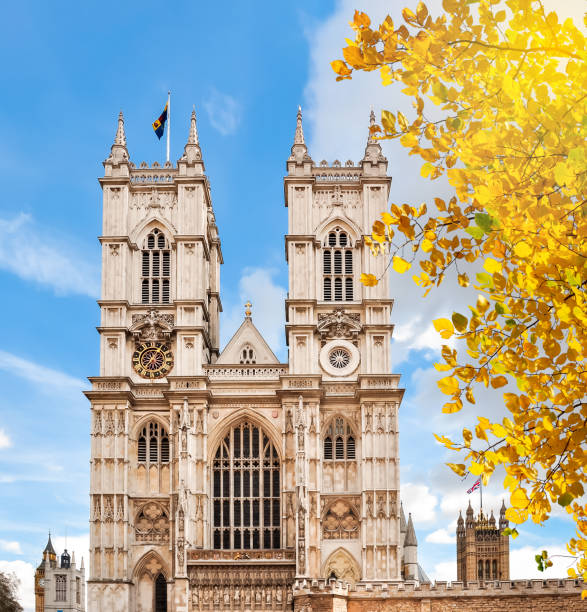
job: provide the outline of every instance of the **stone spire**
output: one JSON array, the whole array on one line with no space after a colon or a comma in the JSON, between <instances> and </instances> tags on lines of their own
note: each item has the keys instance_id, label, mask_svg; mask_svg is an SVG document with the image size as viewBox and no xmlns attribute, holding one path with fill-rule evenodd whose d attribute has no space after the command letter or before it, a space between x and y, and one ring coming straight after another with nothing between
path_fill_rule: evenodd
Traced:
<instances>
[{"instance_id":1,"label":"stone spire","mask_svg":"<svg viewBox=\"0 0 587 612\"><path fill-rule=\"evenodd\" d=\"M297 118L295 135L294 140L294 144L305 145L305 141L304 137L302 121L302 115L301 106L298 106Z\"/></svg>"},{"instance_id":2,"label":"stone spire","mask_svg":"<svg viewBox=\"0 0 587 612\"><path fill-rule=\"evenodd\" d=\"M509 522L506 518L506 508L504 500L502 500L502 505L500 509L499 529L502 530L508 527L509 526Z\"/></svg>"},{"instance_id":3,"label":"stone spire","mask_svg":"<svg viewBox=\"0 0 587 612\"><path fill-rule=\"evenodd\" d=\"M124 124L123 112L119 111L117 129L114 142L111 148L111 152L105 163L109 163L113 165L117 165L121 163L127 163L129 159Z\"/></svg>"},{"instance_id":4,"label":"stone spire","mask_svg":"<svg viewBox=\"0 0 587 612\"><path fill-rule=\"evenodd\" d=\"M199 143L197 128L195 106L191 114L188 139L184 148L184 152L179 161L179 166L183 163L196 169L198 173L202 174L204 170L203 166L201 149Z\"/></svg>"},{"instance_id":5,"label":"stone spire","mask_svg":"<svg viewBox=\"0 0 587 612\"><path fill-rule=\"evenodd\" d=\"M366 148L362 162L369 162L373 166L378 167L380 162L384 162L384 168L386 171L387 165L387 160L384 156L379 141L375 139L374 135L371 132L370 128L376 124L375 113L371 108L369 119L369 128Z\"/></svg>"},{"instance_id":6,"label":"stone spire","mask_svg":"<svg viewBox=\"0 0 587 612\"><path fill-rule=\"evenodd\" d=\"M288 161L295 161L297 165L307 161L312 161L308 153L303 130L301 106L298 106L295 135L293 145L291 149L291 154Z\"/></svg>"},{"instance_id":7,"label":"stone spire","mask_svg":"<svg viewBox=\"0 0 587 612\"><path fill-rule=\"evenodd\" d=\"M411 513L409 513L408 523L404 543L404 547L409 546L417 546L417 540L413 523Z\"/></svg>"},{"instance_id":8,"label":"stone spire","mask_svg":"<svg viewBox=\"0 0 587 612\"><path fill-rule=\"evenodd\" d=\"M371 106L370 117L369 126L368 139L367 143L372 143L376 142L374 138L374 134L372 133L371 128L374 126L376 122L375 115L373 108Z\"/></svg>"}]
</instances>

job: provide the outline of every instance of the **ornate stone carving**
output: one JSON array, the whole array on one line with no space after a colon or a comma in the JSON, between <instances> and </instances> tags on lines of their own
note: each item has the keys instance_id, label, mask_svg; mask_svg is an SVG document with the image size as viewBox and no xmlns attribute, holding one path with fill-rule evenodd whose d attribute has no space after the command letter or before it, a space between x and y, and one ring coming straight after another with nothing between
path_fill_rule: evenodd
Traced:
<instances>
[{"instance_id":1,"label":"ornate stone carving","mask_svg":"<svg viewBox=\"0 0 587 612\"><path fill-rule=\"evenodd\" d=\"M169 541L169 521L167 512L160 504L153 502L149 502L140 509L135 522L135 538L137 542L145 543L149 542L156 543L165 543Z\"/></svg>"},{"instance_id":2,"label":"ornate stone carving","mask_svg":"<svg viewBox=\"0 0 587 612\"><path fill-rule=\"evenodd\" d=\"M114 434L115 430L114 418L113 411L109 410L105 411L104 428L104 435L109 436Z\"/></svg>"},{"instance_id":3,"label":"ornate stone carving","mask_svg":"<svg viewBox=\"0 0 587 612\"><path fill-rule=\"evenodd\" d=\"M95 411L94 414L94 422L93 433L96 435L100 435L102 432L102 416L100 411Z\"/></svg>"},{"instance_id":4,"label":"ornate stone carving","mask_svg":"<svg viewBox=\"0 0 587 612\"><path fill-rule=\"evenodd\" d=\"M116 497L116 521L123 521L124 519L124 500L123 496L119 495L117 496Z\"/></svg>"},{"instance_id":5,"label":"ornate stone carving","mask_svg":"<svg viewBox=\"0 0 587 612\"><path fill-rule=\"evenodd\" d=\"M324 569L325 576L327 579L334 577L339 580L354 584L360 580L360 571L358 565L352 556L345 550L341 548L334 552L328 559Z\"/></svg>"},{"instance_id":6,"label":"ornate stone carving","mask_svg":"<svg viewBox=\"0 0 587 612\"><path fill-rule=\"evenodd\" d=\"M111 522L114 520L114 516L113 499L112 495L104 495L103 498L104 503L104 507L102 519L105 522Z\"/></svg>"},{"instance_id":7,"label":"ornate stone carving","mask_svg":"<svg viewBox=\"0 0 587 612\"><path fill-rule=\"evenodd\" d=\"M92 520L95 521L99 521L101 518L101 502L99 494L94 496L93 505L93 509Z\"/></svg>"},{"instance_id":8,"label":"ornate stone carving","mask_svg":"<svg viewBox=\"0 0 587 612\"><path fill-rule=\"evenodd\" d=\"M171 314L161 314L157 309L150 309L147 314L137 314L132 316L132 324L129 331L137 341L168 341L173 331L174 321L174 316Z\"/></svg>"},{"instance_id":9,"label":"ornate stone carving","mask_svg":"<svg viewBox=\"0 0 587 612\"><path fill-rule=\"evenodd\" d=\"M346 313L343 308L339 308L328 314L322 313L318 314L318 318L317 331L320 336L321 346L324 346L328 341L336 339L345 339L352 342L353 344L358 345L358 335L361 331L360 318L358 313Z\"/></svg>"},{"instance_id":10,"label":"ornate stone carving","mask_svg":"<svg viewBox=\"0 0 587 612\"><path fill-rule=\"evenodd\" d=\"M385 494L380 494L377 496L376 511L377 518L387 518L385 498Z\"/></svg>"},{"instance_id":11,"label":"ornate stone carving","mask_svg":"<svg viewBox=\"0 0 587 612\"><path fill-rule=\"evenodd\" d=\"M357 539L359 536L359 519L357 511L349 502L343 499L339 499L331 504L324 515L322 523L323 539Z\"/></svg>"},{"instance_id":12,"label":"ornate stone carving","mask_svg":"<svg viewBox=\"0 0 587 612\"><path fill-rule=\"evenodd\" d=\"M176 542L177 552L177 560L179 572L182 573L184 572L185 552L185 543L183 537L179 537Z\"/></svg>"}]
</instances>

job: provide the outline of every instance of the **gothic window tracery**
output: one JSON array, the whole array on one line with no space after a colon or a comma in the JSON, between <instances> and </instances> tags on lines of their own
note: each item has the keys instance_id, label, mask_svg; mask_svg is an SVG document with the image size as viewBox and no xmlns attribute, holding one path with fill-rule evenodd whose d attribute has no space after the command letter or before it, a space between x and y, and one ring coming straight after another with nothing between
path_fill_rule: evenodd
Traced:
<instances>
[{"instance_id":1,"label":"gothic window tracery","mask_svg":"<svg viewBox=\"0 0 587 612\"><path fill-rule=\"evenodd\" d=\"M354 297L353 254L353 249L349 235L339 227L334 227L327 235L323 243L323 301L353 301Z\"/></svg>"},{"instance_id":2,"label":"gothic window tracery","mask_svg":"<svg viewBox=\"0 0 587 612\"><path fill-rule=\"evenodd\" d=\"M323 456L324 460L354 460L356 456L354 435L350 426L342 417L336 417L330 424L326 430L326 434L324 440L324 451Z\"/></svg>"},{"instance_id":3,"label":"gothic window tracery","mask_svg":"<svg viewBox=\"0 0 587 612\"><path fill-rule=\"evenodd\" d=\"M169 438L165 428L157 422L153 421L143 427L140 433L138 440L137 458L139 463L160 464L169 463L170 456L169 443Z\"/></svg>"},{"instance_id":4,"label":"gothic window tracery","mask_svg":"<svg viewBox=\"0 0 587 612\"><path fill-rule=\"evenodd\" d=\"M256 364L256 355L254 350L251 346L247 344L242 348L240 356L240 364Z\"/></svg>"},{"instance_id":5,"label":"gothic window tracery","mask_svg":"<svg viewBox=\"0 0 587 612\"><path fill-rule=\"evenodd\" d=\"M244 420L229 430L219 445L213 460L212 498L213 530L213 548L218 549L273 549L281 547L280 528L280 461L275 447L261 427Z\"/></svg>"},{"instance_id":6,"label":"gothic window tracery","mask_svg":"<svg viewBox=\"0 0 587 612\"><path fill-rule=\"evenodd\" d=\"M170 303L171 250L165 236L159 229L155 228L148 235L142 252L141 269L141 302L144 304L166 304Z\"/></svg>"},{"instance_id":7,"label":"gothic window tracery","mask_svg":"<svg viewBox=\"0 0 587 612\"><path fill-rule=\"evenodd\" d=\"M56 591L55 592L55 600L57 601L66 602L67 583L67 579L66 575L56 575L55 578Z\"/></svg>"}]
</instances>

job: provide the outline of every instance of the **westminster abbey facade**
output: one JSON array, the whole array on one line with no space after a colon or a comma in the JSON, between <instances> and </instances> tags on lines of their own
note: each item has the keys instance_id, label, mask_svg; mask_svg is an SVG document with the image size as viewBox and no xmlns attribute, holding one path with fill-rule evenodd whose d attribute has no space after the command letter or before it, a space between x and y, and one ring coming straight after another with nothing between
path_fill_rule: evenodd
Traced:
<instances>
[{"instance_id":1,"label":"westminster abbey facade","mask_svg":"<svg viewBox=\"0 0 587 612\"><path fill-rule=\"evenodd\" d=\"M129 158L122 114L103 176L102 283L100 304L100 372L86 394L91 404L90 576L87 582L89 612L182 612L304 610L357 610L360 604L374 610L441 610L422 598L424 608L402 607L403 592L415 606L414 588L430 587L417 561L417 542L411 515L406 522L399 496L398 413L403 394L398 375L390 373L391 301L385 258L372 258L363 238L387 203L391 181L380 145L366 134L366 147L361 162L315 163L307 152L300 110L283 184L289 223L285 240L290 285L285 305L289 363L280 363L255 326L249 304L239 329L221 352L219 342L221 244L193 112L184 153L176 164L134 165ZM381 278L377 287L364 287L358 279L361 271Z\"/></svg>"}]
</instances>

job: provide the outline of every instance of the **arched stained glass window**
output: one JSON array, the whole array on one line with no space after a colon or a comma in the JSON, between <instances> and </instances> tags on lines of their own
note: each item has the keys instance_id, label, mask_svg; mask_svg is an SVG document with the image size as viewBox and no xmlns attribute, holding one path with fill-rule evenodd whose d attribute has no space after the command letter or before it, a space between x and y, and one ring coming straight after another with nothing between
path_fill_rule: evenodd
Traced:
<instances>
[{"instance_id":1,"label":"arched stained glass window","mask_svg":"<svg viewBox=\"0 0 587 612\"><path fill-rule=\"evenodd\" d=\"M275 446L260 427L245 420L229 430L218 447L213 460L212 498L213 502L213 548L218 549L277 549L281 547L280 524L280 462Z\"/></svg>"}]
</instances>

